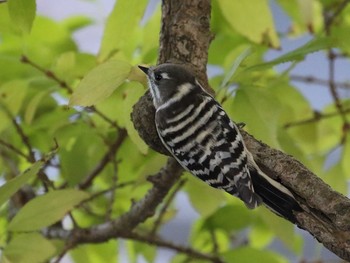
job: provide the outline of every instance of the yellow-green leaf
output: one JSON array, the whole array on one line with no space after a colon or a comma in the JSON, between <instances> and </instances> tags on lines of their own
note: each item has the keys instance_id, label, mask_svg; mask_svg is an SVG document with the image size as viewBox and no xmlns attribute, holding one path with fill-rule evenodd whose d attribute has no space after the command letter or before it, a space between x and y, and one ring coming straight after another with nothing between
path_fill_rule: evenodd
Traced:
<instances>
[{"instance_id":1,"label":"yellow-green leaf","mask_svg":"<svg viewBox=\"0 0 350 263\"><path fill-rule=\"evenodd\" d=\"M32 121L34 117L38 107L43 98L50 94L53 90L54 89L50 89L40 92L38 92L29 102L26 110L24 114L24 119L25 123L30 124L31 124Z\"/></svg>"},{"instance_id":2,"label":"yellow-green leaf","mask_svg":"<svg viewBox=\"0 0 350 263\"><path fill-rule=\"evenodd\" d=\"M3 252L8 261L12 263L33 263L44 262L54 255L56 249L54 245L49 241L37 233L31 233L25 234L16 235L5 248Z\"/></svg>"},{"instance_id":3,"label":"yellow-green leaf","mask_svg":"<svg viewBox=\"0 0 350 263\"><path fill-rule=\"evenodd\" d=\"M274 234L273 233L266 225L261 222L261 220L256 220L257 222L252 227L248 235L249 235L249 244L254 248L258 249L262 249L268 245L272 242L274 238Z\"/></svg>"},{"instance_id":4,"label":"yellow-green leaf","mask_svg":"<svg viewBox=\"0 0 350 263\"><path fill-rule=\"evenodd\" d=\"M262 70L273 67L274 66L279 64L288 62L293 61L298 61L303 60L305 56L311 53L324 49L331 46L334 41L333 39L323 37L321 38L316 38L310 41L304 45L298 48L279 57L268 62L255 65L246 69L247 71L254 70Z\"/></svg>"},{"instance_id":5,"label":"yellow-green leaf","mask_svg":"<svg viewBox=\"0 0 350 263\"><path fill-rule=\"evenodd\" d=\"M14 117L17 113L18 113L22 106L22 103L27 92L28 83L26 81L18 80L14 80L7 82L0 86L0 101L10 112Z\"/></svg>"},{"instance_id":6,"label":"yellow-green leaf","mask_svg":"<svg viewBox=\"0 0 350 263\"><path fill-rule=\"evenodd\" d=\"M237 90L233 105L225 105L225 109L227 109L228 113L232 112L233 119L237 122L243 122L247 124L247 129L253 134L271 146L279 148L279 144L277 139L278 121L280 117L282 106L271 91L258 87L251 87L245 86Z\"/></svg>"},{"instance_id":7,"label":"yellow-green leaf","mask_svg":"<svg viewBox=\"0 0 350 263\"><path fill-rule=\"evenodd\" d=\"M236 205L227 205L222 207L217 210L205 220L203 227L210 229L222 229L227 232L240 230L248 226L252 221L252 215L246 207L242 205L234 204ZM236 220L232 220L233 217Z\"/></svg>"},{"instance_id":8,"label":"yellow-green leaf","mask_svg":"<svg viewBox=\"0 0 350 263\"><path fill-rule=\"evenodd\" d=\"M75 16L69 17L65 19L62 23L64 26L66 28L72 32L76 30L80 29L89 25L93 23L93 20L90 18L86 16L81 15L77 15Z\"/></svg>"},{"instance_id":9,"label":"yellow-green leaf","mask_svg":"<svg viewBox=\"0 0 350 263\"><path fill-rule=\"evenodd\" d=\"M20 28L20 30L24 33L29 33L31 29L35 17L36 9L36 4L35 0L9 0L8 3L8 8L12 22L15 25Z\"/></svg>"},{"instance_id":10,"label":"yellow-green leaf","mask_svg":"<svg viewBox=\"0 0 350 263\"><path fill-rule=\"evenodd\" d=\"M106 242L99 244L93 243L95 244L83 244L79 246L76 247L70 251L70 256L72 257L72 261L75 262L93 263L102 262L120 262L116 260L116 247L118 247L118 239L114 239L116 240L110 240Z\"/></svg>"},{"instance_id":11,"label":"yellow-green leaf","mask_svg":"<svg viewBox=\"0 0 350 263\"><path fill-rule=\"evenodd\" d=\"M249 247L242 247L235 249L225 253L222 255L224 260L228 262L243 263L253 262L266 263L288 263L287 259L284 258L278 254L273 252L260 250Z\"/></svg>"},{"instance_id":12,"label":"yellow-green leaf","mask_svg":"<svg viewBox=\"0 0 350 263\"><path fill-rule=\"evenodd\" d=\"M148 150L148 146L146 144L140 137L135 129L133 124L131 120L131 116L130 115L132 111L132 107L137 101L144 93L145 92L143 87L140 83L134 82L130 82L132 83L125 83L127 84L126 89L126 97L123 102L124 105L122 115L124 118L125 127L127 130L129 136L132 141L138 148L141 153L146 154L147 154Z\"/></svg>"},{"instance_id":13,"label":"yellow-green leaf","mask_svg":"<svg viewBox=\"0 0 350 263\"><path fill-rule=\"evenodd\" d=\"M269 210L263 207L259 208L258 212L262 214L262 217L265 223L286 246L287 247L292 251L297 254L300 254L302 250L303 245L303 241L301 237L297 235L294 231L294 225L280 217L274 214Z\"/></svg>"},{"instance_id":14,"label":"yellow-green leaf","mask_svg":"<svg viewBox=\"0 0 350 263\"><path fill-rule=\"evenodd\" d=\"M280 46L279 39L275 30L272 15L270 10L268 0L251 0L247 1L235 0L221 0L218 1L221 11L231 27L241 34L246 37L253 42L258 44L265 43L272 47L277 48Z\"/></svg>"},{"instance_id":15,"label":"yellow-green leaf","mask_svg":"<svg viewBox=\"0 0 350 263\"><path fill-rule=\"evenodd\" d=\"M114 90L120 86L127 78L131 69L131 65L126 62L118 60L111 60L106 62L99 65L90 71L82 80L74 92L70 100L69 104L72 105L89 106L97 103L105 99L112 94Z\"/></svg>"},{"instance_id":16,"label":"yellow-green leaf","mask_svg":"<svg viewBox=\"0 0 350 263\"><path fill-rule=\"evenodd\" d=\"M136 33L141 19L142 19L144 11L147 5L148 1L144 0L117 0L113 10L108 18L102 40L100 52L99 53L100 61L103 61L111 57L114 53L121 52L125 52L129 45L134 46L135 33Z\"/></svg>"},{"instance_id":17,"label":"yellow-green leaf","mask_svg":"<svg viewBox=\"0 0 350 263\"><path fill-rule=\"evenodd\" d=\"M0 206L7 200L16 192L26 183L33 177L36 175L44 163L43 161L37 161L37 162L23 172L21 175L14 178L10 180L6 183L0 187Z\"/></svg>"},{"instance_id":18,"label":"yellow-green leaf","mask_svg":"<svg viewBox=\"0 0 350 263\"><path fill-rule=\"evenodd\" d=\"M202 216L206 216L210 215L220 207L226 200L225 196L225 192L222 190L215 189L211 187L197 178L190 174L188 174L189 181L185 187L187 193L188 193L191 204Z\"/></svg>"},{"instance_id":19,"label":"yellow-green leaf","mask_svg":"<svg viewBox=\"0 0 350 263\"><path fill-rule=\"evenodd\" d=\"M33 199L24 206L13 219L10 223L8 227L9 231L33 231L50 225L56 222L64 217L64 215L83 200L89 197L89 195L82 191L71 189L66 189L64 190L59 190L53 191Z\"/></svg>"}]
</instances>

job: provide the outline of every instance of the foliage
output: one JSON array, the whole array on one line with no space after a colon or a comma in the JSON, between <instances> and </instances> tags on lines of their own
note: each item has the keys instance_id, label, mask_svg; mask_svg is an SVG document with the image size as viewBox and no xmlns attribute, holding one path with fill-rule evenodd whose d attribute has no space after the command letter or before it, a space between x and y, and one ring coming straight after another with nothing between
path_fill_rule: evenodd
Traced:
<instances>
[{"instance_id":1,"label":"foliage","mask_svg":"<svg viewBox=\"0 0 350 263\"><path fill-rule=\"evenodd\" d=\"M84 16L75 17L59 22L35 14L36 5L34 0L10 0L0 6L0 175L0 232L1 262L44 262L67 252L62 241L46 239L44 230L56 225L66 228L89 227L116 218L130 209L133 200L140 200L151 186L146 177L157 172L165 164L165 157L149 149L139 137L130 119L133 105L146 90L144 76L134 67L138 64L156 64L161 11L159 5L144 25L140 23L148 3L146 0L118 0L106 23L99 54L88 54L80 51L72 36L74 32L95 22ZM210 47L208 63L220 67L221 72L209 80L225 109L235 121L246 123L246 128L259 139L294 156L331 184L336 189L346 194L350 170L349 124L346 120L350 101L339 99L316 114L301 93L290 75L291 69L303 61L308 54L326 49L329 54L347 56L349 51L350 6L337 13L337 3L323 0L297 1L282 0L276 1L291 19L291 29L287 34L276 30L269 1L220 0L212 2L212 30L216 36ZM186 174L187 182L179 191L186 193L200 217L192 226L189 242L190 246L204 253L215 252L228 262L285 262L285 258L275 252L265 251L275 239L281 240L288 249L297 255L302 254L302 238L293 231L293 226L262 208L252 211L246 209L240 201L207 186ZM100 244L83 245L68 252L74 262L113 262L119 255L119 240ZM270 61L264 61L265 54L272 48L279 48L281 43L290 37L302 38L306 33L313 37L311 41ZM177 215L171 204L140 226L138 230L143 233L158 229ZM156 249L145 242L126 241L127 252L132 263L140 254L149 262L155 261ZM330 169L324 169L328 154L338 147L341 153ZM290 61L292 66L283 72L277 72L273 66ZM191 254L174 256L173 262L187 262ZM324 23L323 10L329 10L329 16L336 15L330 23ZM239 239L243 235L246 246L239 245ZM169 193L169 204L174 198Z\"/></svg>"}]
</instances>

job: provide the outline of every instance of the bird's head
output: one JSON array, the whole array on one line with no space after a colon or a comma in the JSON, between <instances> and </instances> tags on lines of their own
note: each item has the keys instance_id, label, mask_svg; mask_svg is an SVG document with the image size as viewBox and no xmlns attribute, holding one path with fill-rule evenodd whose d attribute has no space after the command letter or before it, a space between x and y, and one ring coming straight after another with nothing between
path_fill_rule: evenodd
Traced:
<instances>
[{"instance_id":1,"label":"bird's head","mask_svg":"<svg viewBox=\"0 0 350 263\"><path fill-rule=\"evenodd\" d=\"M154 105L156 109L168 101L176 96L180 92L186 93L195 88L199 88L198 83L196 80L194 75L187 69L183 66L176 64L165 63L154 67L150 67L138 66L147 76L148 80L148 85L150 89L153 100Z\"/></svg>"}]
</instances>

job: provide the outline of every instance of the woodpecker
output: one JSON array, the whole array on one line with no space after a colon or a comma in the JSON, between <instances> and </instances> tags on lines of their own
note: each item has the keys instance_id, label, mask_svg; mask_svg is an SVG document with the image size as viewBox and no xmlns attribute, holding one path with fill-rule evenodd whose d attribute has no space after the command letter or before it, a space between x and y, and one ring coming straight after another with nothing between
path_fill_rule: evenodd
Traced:
<instances>
[{"instance_id":1,"label":"woodpecker","mask_svg":"<svg viewBox=\"0 0 350 263\"><path fill-rule=\"evenodd\" d=\"M254 160L252 155L246 147L237 125L231 120L221 106L200 84L193 74L186 67L176 64L165 63L154 67L138 66L147 76L150 91L155 109L155 124L160 139L165 147L184 169L213 187L224 190L228 193L241 199L248 208L252 209L263 204L277 214L294 223L297 222L293 211L300 211L301 209L293 194L285 187L262 172Z\"/></svg>"}]
</instances>

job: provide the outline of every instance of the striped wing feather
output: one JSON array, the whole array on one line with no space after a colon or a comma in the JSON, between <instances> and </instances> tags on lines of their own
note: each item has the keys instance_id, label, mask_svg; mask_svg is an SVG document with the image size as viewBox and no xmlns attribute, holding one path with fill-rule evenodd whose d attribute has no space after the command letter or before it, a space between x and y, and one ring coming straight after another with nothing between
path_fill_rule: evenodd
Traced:
<instances>
[{"instance_id":1,"label":"striped wing feather","mask_svg":"<svg viewBox=\"0 0 350 263\"><path fill-rule=\"evenodd\" d=\"M167 108L156 111L156 119L158 133L163 143L169 151L185 169L213 187L222 189L231 194L240 198L249 208L253 208L260 204L261 200L254 192L249 170L247 166L247 156L241 136L234 125L216 101L210 96L202 94L191 99L191 104L185 105L172 105ZM173 117L168 115L176 111ZM173 112L171 106L174 106Z\"/></svg>"}]
</instances>

